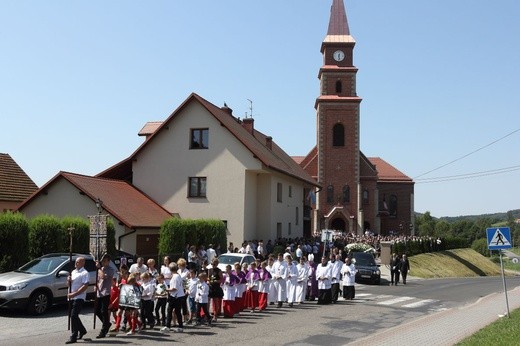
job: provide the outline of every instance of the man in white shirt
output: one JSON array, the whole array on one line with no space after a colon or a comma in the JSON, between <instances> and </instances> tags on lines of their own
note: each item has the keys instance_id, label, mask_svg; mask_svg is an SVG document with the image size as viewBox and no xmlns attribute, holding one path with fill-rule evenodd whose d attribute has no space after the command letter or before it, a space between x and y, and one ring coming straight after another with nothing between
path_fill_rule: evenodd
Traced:
<instances>
[{"instance_id":1,"label":"man in white shirt","mask_svg":"<svg viewBox=\"0 0 520 346\"><path fill-rule=\"evenodd\" d=\"M85 262L85 258L81 257L78 257L75 262L75 268L71 273L67 280L69 288L69 292L67 296L72 305L70 318L71 324L71 335L69 340L64 343L69 344L76 343L78 339L81 339L87 332L79 317L84 302L86 298L86 291L89 285L89 272L84 268Z\"/></svg>"},{"instance_id":2,"label":"man in white shirt","mask_svg":"<svg viewBox=\"0 0 520 346\"><path fill-rule=\"evenodd\" d=\"M206 251L207 259L209 264L211 264L213 260L213 259L217 257L216 251L213 248L213 244L209 244L208 249ZM202 268L205 269L207 268Z\"/></svg>"},{"instance_id":3,"label":"man in white shirt","mask_svg":"<svg viewBox=\"0 0 520 346\"><path fill-rule=\"evenodd\" d=\"M140 257L137 260L137 262L131 265L129 269L129 273L131 274L135 273L138 274L137 279L138 277L138 281L140 281L140 275L148 271L148 267L144 264L144 258Z\"/></svg>"}]
</instances>

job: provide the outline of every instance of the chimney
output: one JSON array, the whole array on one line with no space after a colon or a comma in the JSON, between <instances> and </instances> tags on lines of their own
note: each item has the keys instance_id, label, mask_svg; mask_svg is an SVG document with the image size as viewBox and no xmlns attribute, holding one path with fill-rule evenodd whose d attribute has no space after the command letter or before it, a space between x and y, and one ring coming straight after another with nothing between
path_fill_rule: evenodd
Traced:
<instances>
[{"instance_id":1,"label":"chimney","mask_svg":"<svg viewBox=\"0 0 520 346\"><path fill-rule=\"evenodd\" d=\"M221 111L222 110L230 115L232 115L233 110L232 109L228 107L226 103L225 102L223 107L221 107Z\"/></svg>"},{"instance_id":2,"label":"chimney","mask_svg":"<svg viewBox=\"0 0 520 346\"><path fill-rule=\"evenodd\" d=\"M272 150L272 138L271 136L267 136L266 139L266 145L269 150Z\"/></svg>"},{"instance_id":3,"label":"chimney","mask_svg":"<svg viewBox=\"0 0 520 346\"><path fill-rule=\"evenodd\" d=\"M247 131L253 135L254 133L254 119L252 118L244 118L242 121L242 125Z\"/></svg>"}]
</instances>

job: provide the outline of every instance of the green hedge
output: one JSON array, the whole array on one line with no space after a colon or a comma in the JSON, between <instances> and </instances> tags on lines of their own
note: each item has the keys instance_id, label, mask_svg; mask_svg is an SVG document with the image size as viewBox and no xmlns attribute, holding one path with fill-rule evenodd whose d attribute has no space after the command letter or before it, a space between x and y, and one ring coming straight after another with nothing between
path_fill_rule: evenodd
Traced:
<instances>
[{"instance_id":1,"label":"green hedge","mask_svg":"<svg viewBox=\"0 0 520 346\"><path fill-rule=\"evenodd\" d=\"M464 238L458 237L434 238L429 239L425 237L417 240L397 241L392 245L392 252L399 254L406 254L411 256L423 253L442 251L451 249L464 248L469 247L468 240Z\"/></svg>"},{"instance_id":2,"label":"green hedge","mask_svg":"<svg viewBox=\"0 0 520 346\"><path fill-rule=\"evenodd\" d=\"M169 255L182 254L186 244L197 245L220 244L222 248L225 248L227 243L226 228L225 224L221 220L209 219L188 219L170 218L161 225L159 244L159 252L160 256Z\"/></svg>"},{"instance_id":3,"label":"green hedge","mask_svg":"<svg viewBox=\"0 0 520 346\"><path fill-rule=\"evenodd\" d=\"M50 215L41 215L35 217L29 221L29 255L32 259L49 253L64 252L68 250L65 246L67 238L62 228L62 224L56 216Z\"/></svg>"},{"instance_id":4,"label":"green hedge","mask_svg":"<svg viewBox=\"0 0 520 346\"><path fill-rule=\"evenodd\" d=\"M24 215L19 213L8 212L0 214L0 272L10 271L15 269L27 262L28 256L28 250L29 224Z\"/></svg>"}]
</instances>

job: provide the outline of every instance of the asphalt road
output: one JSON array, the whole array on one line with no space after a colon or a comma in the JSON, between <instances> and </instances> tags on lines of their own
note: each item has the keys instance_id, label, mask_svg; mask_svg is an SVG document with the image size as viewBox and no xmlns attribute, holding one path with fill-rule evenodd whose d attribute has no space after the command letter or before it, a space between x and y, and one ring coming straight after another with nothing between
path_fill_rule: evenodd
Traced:
<instances>
[{"instance_id":1,"label":"asphalt road","mask_svg":"<svg viewBox=\"0 0 520 346\"><path fill-rule=\"evenodd\" d=\"M356 300L349 302L341 301L336 305L318 306L313 301L293 308L284 307L280 309L270 307L267 312L257 313L243 312L235 319L222 319L214 326L186 327L183 334L170 333L166 334L160 332L158 328L132 336L127 336L122 333L99 340L95 339L101 325L97 321L97 330L92 330L93 315L91 306L86 307L81 317L88 331L83 341L78 341L78 345L84 343L100 345L150 345L156 343L172 342L189 343L194 345L249 344L280 345L343 345L377 331L395 326L425 315L471 303L486 295L503 291L501 277L481 277L465 279L438 279L409 281L408 285L389 286L384 283L380 286L356 285ZM42 317L34 317L18 312L0 310L0 345L61 345L68 339L66 307L53 307L49 314ZM520 278L508 278L507 289L520 285Z\"/></svg>"}]
</instances>

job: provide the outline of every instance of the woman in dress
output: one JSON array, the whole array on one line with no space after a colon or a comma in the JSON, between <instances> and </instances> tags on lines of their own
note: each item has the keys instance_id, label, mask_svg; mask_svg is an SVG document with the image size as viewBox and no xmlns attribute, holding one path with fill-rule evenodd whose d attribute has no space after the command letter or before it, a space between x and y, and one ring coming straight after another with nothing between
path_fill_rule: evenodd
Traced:
<instances>
[{"instance_id":1,"label":"woman in dress","mask_svg":"<svg viewBox=\"0 0 520 346\"><path fill-rule=\"evenodd\" d=\"M222 272L220 268L218 268L219 260L216 258L214 258L211 263L212 267L208 271L208 275L209 293L208 297L211 299L211 303L213 318L212 322L217 322L218 317L221 313L222 307L222 300L224 293L221 285L223 281L223 277Z\"/></svg>"}]
</instances>

